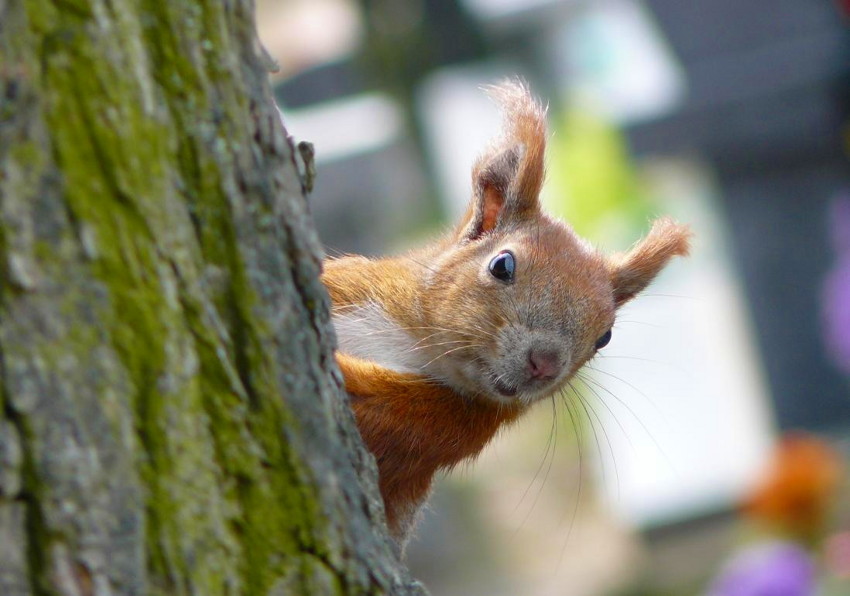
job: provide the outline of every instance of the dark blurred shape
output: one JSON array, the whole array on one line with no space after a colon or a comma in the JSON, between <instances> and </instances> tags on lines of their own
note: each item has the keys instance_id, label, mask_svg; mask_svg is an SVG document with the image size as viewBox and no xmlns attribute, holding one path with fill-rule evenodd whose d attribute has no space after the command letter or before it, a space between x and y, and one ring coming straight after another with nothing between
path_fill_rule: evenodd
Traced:
<instances>
[{"instance_id":1,"label":"dark blurred shape","mask_svg":"<svg viewBox=\"0 0 850 596\"><path fill-rule=\"evenodd\" d=\"M363 77L352 65L350 61L345 60L321 65L299 73L278 83L275 88L275 97L278 104L290 108L300 108L332 99L357 94L365 88Z\"/></svg>"},{"instance_id":2,"label":"dark blurred shape","mask_svg":"<svg viewBox=\"0 0 850 596\"><path fill-rule=\"evenodd\" d=\"M424 76L437 67L484 57L486 48L478 27L456 0L360 0L364 13L367 32L365 47L360 58L360 64L373 85L392 90L398 99L409 102L419 82Z\"/></svg>"},{"instance_id":3,"label":"dark blurred shape","mask_svg":"<svg viewBox=\"0 0 850 596\"><path fill-rule=\"evenodd\" d=\"M838 193L850 187L850 169L845 155L850 67L847 24L836 3L781 0L768 5L725 0L684 3L677 0L647 0L686 70L690 95L678 111L665 118L627 129L629 140L637 154L697 152L715 168L732 234L733 249L749 298L781 429L800 428L845 432L850 428L850 405L846 379L827 361L820 333L820 285L831 261L825 225L829 203Z\"/></svg>"},{"instance_id":4,"label":"dark blurred shape","mask_svg":"<svg viewBox=\"0 0 850 596\"><path fill-rule=\"evenodd\" d=\"M346 159L320 165L316 183L316 189L310 200L316 224L329 256L337 256L341 253L353 253L369 255L383 254L392 243L397 241L402 234L422 224L436 219L433 208L424 195L425 184L417 165L417 153L408 141L398 141L385 148L352 156Z\"/></svg>"}]
</instances>

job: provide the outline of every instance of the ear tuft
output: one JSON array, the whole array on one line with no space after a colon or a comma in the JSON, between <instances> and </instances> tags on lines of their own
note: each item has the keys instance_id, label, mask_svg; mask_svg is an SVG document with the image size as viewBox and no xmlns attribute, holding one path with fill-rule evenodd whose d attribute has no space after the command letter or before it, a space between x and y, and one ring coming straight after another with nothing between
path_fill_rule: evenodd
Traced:
<instances>
[{"instance_id":1,"label":"ear tuft","mask_svg":"<svg viewBox=\"0 0 850 596\"><path fill-rule=\"evenodd\" d=\"M672 257L689 255L691 233L690 228L665 217L655 220L649 234L635 245L628 253L618 259L614 259L611 265L615 304L619 306L635 297L640 292L646 288Z\"/></svg>"},{"instance_id":2,"label":"ear tuft","mask_svg":"<svg viewBox=\"0 0 850 596\"><path fill-rule=\"evenodd\" d=\"M544 161L546 137L545 108L535 100L525 84L519 80L508 80L486 89L488 95L498 103L503 115L502 133L491 142L490 146L478 159L472 171L473 187L473 198L468 211L461 224L460 235L466 239L474 239L509 221L521 219L539 210L538 198L545 175Z\"/></svg>"},{"instance_id":3,"label":"ear tuft","mask_svg":"<svg viewBox=\"0 0 850 596\"><path fill-rule=\"evenodd\" d=\"M507 149L512 148L522 154L514 181L514 189L520 197L536 204L545 177L546 109L534 98L525 82L520 79L507 79L499 84L485 88L486 92L499 106L502 112L502 135L494 143L496 155ZM481 164L493 157L493 145L490 150L479 159L473 172L474 177Z\"/></svg>"}]
</instances>

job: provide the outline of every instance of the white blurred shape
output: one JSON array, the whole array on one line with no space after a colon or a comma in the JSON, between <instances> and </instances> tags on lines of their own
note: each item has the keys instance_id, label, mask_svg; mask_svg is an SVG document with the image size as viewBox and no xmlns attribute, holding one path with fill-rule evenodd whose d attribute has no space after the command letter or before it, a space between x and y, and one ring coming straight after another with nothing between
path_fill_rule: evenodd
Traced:
<instances>
[{"instance_id":1,"label":"white blurred shape","mask_svg":"<svg viewBox=\"0 0 850 596\"><path fill-rule=\"evenodd\" d=\"M382 94L365 94L326 102L295 110L282 109L283 118L288 132L298 139L311 141L316 149L316 163L324 163L383 148L399 138L403 129L403 120L399 106L387 96Z\"/></svg>"},{"instance_id":2,"label":"white blurred shape","mask_svg":"<svg viewBox=\"0 0 850 596\"><path fill-rule=\"evenodd\" d=\"M489 20L500 19L535 9L560 4L565 4L564 0L462 0L462 4L466 7L468 11L476 17L482 20Z\"/></svg>"},{"instance_id":3,"label":"white blurred shape","mask_svg":"<svg viewBox=\"0 0 850 596\"><path fill-rule=\"evenodd\" d=\"M362 40L363 34L362 16L359 8L353 0L288 0L284 2L277 0L258 1L256 19L259 37L271 56L279 62L281 69L280 76L289 75L312 66L340 59L354 52Z\"/></svg>"},{"instance_id":4,"label":"white blurred shape","mask_svg":"<svg viewBox=\"0 0 850 596\"><path fill-rule=\"evenodd\" d=\"M625 518L640 526L671 522L728 507L738 501L765 464L773 441L774 429L760 363L755 350L743 296L732 269L722 229L712 209L706 179L700 177L698 168L668 164L655 166L655 180L668 187L655 190L675 200L667 205L680 219L692 223L695 232L693 256L676 261L650 288L620 312L611 343L591 365L604 372L593 375L591 385L608 407L595 404L611 444L610 451L604 443L600 471L609 501Z\"/></svg>"},{"instance_id":5,"label":"white blurred shape","mask_svg":"<svg viewBox=\"0 0 850 596\"><path fill-rule=\"evenodd\" d=\"M628 0L617 0L606 2L592 2L586 4L561 26L553 45L554 65L560 72L559 79L564 81L569 92L585 105L611 120L622 124L642 121L668 113L680 103L685 93L684 71L674 57L648 10L639 2Z\"/></svg>"},{"instance_id":6,"label":"white blurred shape","mask_svg":"<svg viewBox=\"0 0 850 596\"><path fill-rule=\"evenodd\" d=\"M508 68L491 67L445 68L427 78L420 88L417 96L418 108L428 152L437 172L437 182L449 220L454 222L462 214L471 196L471 169L477 157L499 132L501 120L497 107L483 90L484 86L494 84L511 72Z\"/></svg>"}]
</instances>

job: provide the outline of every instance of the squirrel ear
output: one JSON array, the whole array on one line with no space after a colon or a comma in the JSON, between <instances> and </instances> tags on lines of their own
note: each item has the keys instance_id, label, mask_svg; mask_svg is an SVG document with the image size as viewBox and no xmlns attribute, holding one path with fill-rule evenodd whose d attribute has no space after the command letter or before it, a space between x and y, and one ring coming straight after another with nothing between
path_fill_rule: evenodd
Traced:
<instances>
[{"instance_id":1,"label":"squirrel ear","mask_svg":"<svg viewBox=\"0 0 850 596\"><path fill-rule=\"evenodd\" d=\"M488 89L488 93L499 103L503 116L503 132L479 159L472 170L473 188L473 198L459 228L459 237L466 240L473 240L501 226L528 218L539 211L539 195L544 177L544 159L546 135L545 120L545 109L535 101L525 85L518 81L508 81Z\"/></svg>"},{"instance_id":2,"label":"squirrel ear","mask_svg":"<svg viewBox=\"0 0 850 596\"><path fill-rule=\"evenodd\" d=\"M678 224L668 217L655 220L648 235L623 256L614 259L611 266L615 303L618 307L633 298L640 292L646 288L672 257L677 255L684 256L689 252L691 232L688 226Z\"/></svg>"},{"instance_id":3,"label":"squirrel ear","mask_svg":"<svg viewBox=\"0 0 850 596\"><path fill-rule=\"evenodd\" d=\"M490 158L487 164L478 163L473 174L474 194L461 227L460 234L463 239L474 240L493 230L505 220L504 216L512 202L511 191L512 182L516 177L521 147L515 147Z\"/></svg>"}]
</instances>

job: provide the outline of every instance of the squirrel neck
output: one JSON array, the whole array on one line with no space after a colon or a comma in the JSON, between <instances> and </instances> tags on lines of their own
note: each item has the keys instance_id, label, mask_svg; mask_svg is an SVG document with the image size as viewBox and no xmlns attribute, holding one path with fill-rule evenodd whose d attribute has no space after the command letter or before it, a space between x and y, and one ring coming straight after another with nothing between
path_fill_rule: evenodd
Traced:
<instances>
[{"instance_id":1,"label":"squirrel neck","mask_svg":"<svg viewBox=\"0 0 850 596\"><path fill-rule=\"evenodd\" d=\"M343 372L346 390L351 397L351 403L362 437L378 463L382 496L386 506L389 525L397 533L402 530L429 492L434 474L439 470L451 468L461 462L476 457L503 426L516 420L524 410L523 406L497 404L483 397L463 396L448 387L419 376L394 372L369 362L338 353L337 360Z\"/></svg>"}]
</instances>

